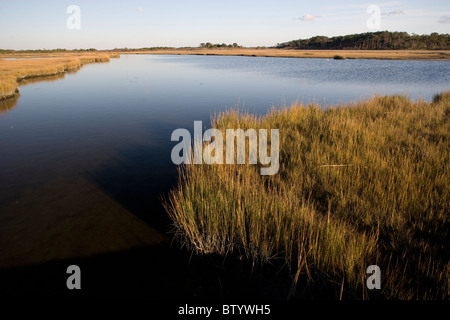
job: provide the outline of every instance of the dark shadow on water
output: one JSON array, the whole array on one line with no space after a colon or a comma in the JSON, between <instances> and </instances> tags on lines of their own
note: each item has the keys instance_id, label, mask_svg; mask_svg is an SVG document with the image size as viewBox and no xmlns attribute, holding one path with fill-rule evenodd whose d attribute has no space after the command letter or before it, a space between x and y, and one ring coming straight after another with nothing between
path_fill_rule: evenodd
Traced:
<instances>
[{"instance_id":1,"label":"dark shadow on water","mask_svg":"<svg viewBox=\"0 0 450 320\"><path fill-rule=\"evenodd\" d=\"M162 155L170 155L170 151L128 146L130 147L118 151L116 156L86 174L89 180L98 186L115 201L153 228L167 235L168 239L157 245L136 247L122 251L99 254L94 256L56 260L28 266L0 270L0 296L5 297L17 296L34 298L38 297L63 298L102 298L172 299L265 299L269 298L282 299L286 298L288 286L258 276L250 269L250 264L233 258L227 259L227 263L223 264L223 257L198 256L174 241L168 232L170 221L162 205L160 197L164 195L175 185L177 178L176 166L167 163L167 159ZM80 266L82 290L67 290L66 281L69 276L66 271L71 264Z\"/></svg>"},{"instance_id":2,"label":"dark shadow on water","mask_svg":"<svg viewBox=\"0 0 450 320\"><path fill-rule=\"evenodd\" d=\"M94 170L86 173L87 179L100 188L116 202L145 222L150 226L162 233L167 233L170 228L171 221L166 213L162 203L161 198L167 195L171 189L176 185L177 177L177 173L176 166L170 163L170 158L166 159L160 155L170 155L170 151L153 150L147 147L130 147L119 151L117 156L109 160Z\"/></svg>"},{"instance_id":3,"label":"dark shadow on water","mask_svg":"<svg viewBox=\"0 0 450 320\"><path fill-rule=\"evenodd\" d=\"M166 299L195 298L197 294L196 290L202 286L195 283L198 279L192 276L192 270L199 267L189 263L186 256L176 250L171 249L167 244L155 247L142 247L120 252L104 254L92 257L56 261L4 271L0 273L0 280L2 284L0 291L1 296L27 296L34 297L45 296L71 298L152 298ZM66 281L69 276L66 272L68 266L73 264L79 266L81 270L81 290L67 290ZM213 274L203 273L202 283ZM214 293L208 291L208 295Z\"/></svg>"},{"instance_id":4,"label":"dark shadow on water","mask_svg":"<svg viewBox=\"0 0 450 320\"><path fill-rule=\"evenodd\" d=\"M280 293L275 286L269 287L259 279L255 279L242 269L228 270L212 265L206 257L191 256L189 252L167 243L158 246L148 247L139 247L125 251L103 254L91 257L70 259L50 262L35 265L4 270L0 272L0 297L5 298L15 297L71 299L83 298L104 299L157 299L172 300L213 299L284 299L285 292ZM80 267L81 273L81 290L69 290L65 284L69 276L66 268L71 265L76 265Z\"/></svg>"}]
</instances>

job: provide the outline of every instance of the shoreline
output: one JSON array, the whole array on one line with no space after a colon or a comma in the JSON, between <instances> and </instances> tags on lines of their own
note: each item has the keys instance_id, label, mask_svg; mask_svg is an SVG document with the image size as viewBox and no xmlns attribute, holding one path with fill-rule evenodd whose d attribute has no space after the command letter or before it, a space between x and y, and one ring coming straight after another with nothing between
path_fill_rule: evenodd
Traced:
<instances>
[{"instance_id":1,"label":"shoreline","mask_svg":"<svg viewBox=\"0 0 450 320\"><path fill-rule=\"evenodd\" d=\"M66 54L55 56L42 54L34 55L27 54L25 55L16 54L8 55L0 55L0 101L14 97L19 94L19 87L22 81L28 79L52 76L64 74L68 72L76 70L89 63L105 62L109 62L111 58L119 58L120 54L109 52L102 52L94 54ZM9 60L3 60L3 58L20 58L25 58L25 59ZM46 59L27 59L29 57L40 57ZM44 64L41 60L45 60Z\"/></svg>"},{"instance_id":2,"label":"shoreline","mask_svg":"<svg viewBox=\"0 0 450 320\"><path fill-rule=\"evenodd\" d=\"M180 49L163 49L147 50L113 51L122 54L160 54L183 55L207 55L230 56L274 57L299 58L313 58L332 59L336 56L341 56L346 59L369 59L392 60L415 60L450 61L450 51L448 50L356 50L311 50L281 49L265 48L261 49L257 48L234 48L214 49L192 48L182 48Z\"/></svg>"}]
</instances>

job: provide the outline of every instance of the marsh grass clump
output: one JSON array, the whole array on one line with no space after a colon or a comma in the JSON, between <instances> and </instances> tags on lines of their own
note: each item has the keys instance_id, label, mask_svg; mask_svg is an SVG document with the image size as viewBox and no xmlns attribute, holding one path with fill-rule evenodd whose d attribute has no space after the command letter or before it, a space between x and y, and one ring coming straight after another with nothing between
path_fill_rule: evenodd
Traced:
<instances>
[{"instance_id":1,"label":"marsh grass clump","mask_svg":"<svg viewBox=\"0 0 450 320\"><path fill-rule=\"evenodd\" d=\"M335 55L334 54L333 59L338 60L345 60L346 58L344 56L340 55Z\"/></svg>"},{"instance_id":2,"label":"marsh grass clump","mask_svg":"<svg viewBox=\"0 0 450 320\"><path fill-rule=\"evenodd\" d=\"M18 84L15 76L9 75L0 75L0 100L3 99L14 96L18 93Z\"/></svg>"},{"instance_id":3,"label":"marsh grass clump","mask_svg":"<svg viewBox=\"0 0 450 320\"><path fill-rule=\"evenodd\" d=\"M315 288L321 283L335 284L350 297L359 298L381 297L395 299L448 299L450 186L450 91L442 94L431 103L421 100L414 102L404 96L376 96L368 100L346 105L333 106L325 110L316 105L295 104L289 108L273 109L267 115L259 117L236 111L227 111L213 117L212 126L223 131L229 128L280 129L280 168L278 174L271 176L260 176L259 165L240 164L226 165L187 165L179 168L179 182L164 204L172 221L176 237L189 248L201 254L237 255L243 257L253 265L268 263L283 266L291 274L294 286ZM366 268L373 263L382 269L382 289L376 293L366 289Z\"/></svg>"}]
</instances>

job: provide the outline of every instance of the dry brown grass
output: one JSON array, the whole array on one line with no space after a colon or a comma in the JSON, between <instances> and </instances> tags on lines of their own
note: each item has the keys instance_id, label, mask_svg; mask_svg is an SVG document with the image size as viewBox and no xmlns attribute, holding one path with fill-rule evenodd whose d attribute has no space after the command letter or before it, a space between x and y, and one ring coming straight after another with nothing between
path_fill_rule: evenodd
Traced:
<instances>
[{"instance_id":1,"label":"dry brown grass","mask_svg":"<svg viewBox=\"0 0 450 320\"><path fill-rule=\"evenodd\" d=\"M87 54L69 53L63 53L57 56L54 54L39 54L38 56L46 59L29 59L7 60L0 60L0 99L11 97L17 94L19 85L22 80L36 77L56 75L80 68L83 64L98 62L108 62L112 58L120 57L117 53L91 53ZM9 58L7 57L21 58L30 57L30 55L16 54L14 55L1 55L0 58Z\"/></svg>"},{"instance_id":2,"label":"dry brown grass","mask_svg":"<svg viewBox=\"0 0 450 320\"><path fill-rule=\"evenodd\" d=\"M399 60L450 60L450 51L440 50L442 51L420 50L308 50L280 49L268 48L264 49L248 48L223 48L217 49L195 48L188 48L184 49L163 49L143 51L139 50L133 51L119 52L123 54L163 54L186 55L220 55L243 56L268 57L283 57L306 58L321 58L332 59L335 55L339 55L349 59L376 59Z\"/></svg>"}]
</instances>

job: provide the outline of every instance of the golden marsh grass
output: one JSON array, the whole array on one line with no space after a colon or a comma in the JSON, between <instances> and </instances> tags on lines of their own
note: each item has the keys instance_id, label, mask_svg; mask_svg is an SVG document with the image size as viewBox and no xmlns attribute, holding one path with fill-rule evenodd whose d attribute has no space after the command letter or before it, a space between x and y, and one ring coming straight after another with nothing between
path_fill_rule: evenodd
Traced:
<instances>
[{"instance_id":1,"label":"golden marsh grass","mask_svg":"<svg viewBox=\"0 0 450 320\"><path fill-rule=\"evenodd\" d=\"M296 287L317 287L319 283L334 283L351 297L360 298L382 297L389 299L447 299L448 295L450 203L450 91L436 96L432 103L420 100L414 102L403 96L376 96L368 100L322 109L316 105L295 104L288 108L274 109L264 116L259 117L233 110L215 115L211 125L224 133L227 128L280 129L280 171L274 176L261 176L257 165L187 165L179 168L179 183L164 202L172 222L176 237L189 248L201 254L244 256L251 264L267 262L287 266ZM365 289L366 268L372 264L380 266L382 273L382 290L376 294Z\"/></svg>"},{"instance_id":2,"label":"golden marsh grass","mask_svg":"<svg viewBox=\"0 0 450 320\"><path fill-rule=\"evenodd\" d=\"M306 50L288 49L266 48L218 48L214 49L200 48L176 48L172 49L166 49L126 51L119 53L128 54L164 54L187 55L220 55L243 56L266 57L281 57L304 58L319 58L332 59L336 55L340 55L350 59L376 59L399 60L450 60L450 51L446 50Z\"/></svg>"}]
</instances>

